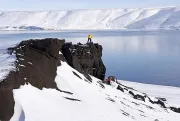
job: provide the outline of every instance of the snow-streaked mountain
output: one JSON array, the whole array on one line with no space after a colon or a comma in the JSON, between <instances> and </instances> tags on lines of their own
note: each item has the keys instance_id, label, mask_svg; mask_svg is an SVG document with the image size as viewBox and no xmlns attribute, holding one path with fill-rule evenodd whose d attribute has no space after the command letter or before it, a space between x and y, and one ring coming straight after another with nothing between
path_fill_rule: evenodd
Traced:
<instances>
[{"instance_id":1,"label":"snow-streaked mountain","mask_svg":"<svg viewBox=\"0 0 180 121\"><path fill-rule=\"evenodd\" d=\"M180 7L165 7L161 8L145 8L123 9L117 9L87 10L77 10L57 11L25 12L0 12L0 29L10 30L27 29L25 28L32 29L51 29L55 30L64 29L179 29L180 27Z\"/></svg>"}]
</instances>

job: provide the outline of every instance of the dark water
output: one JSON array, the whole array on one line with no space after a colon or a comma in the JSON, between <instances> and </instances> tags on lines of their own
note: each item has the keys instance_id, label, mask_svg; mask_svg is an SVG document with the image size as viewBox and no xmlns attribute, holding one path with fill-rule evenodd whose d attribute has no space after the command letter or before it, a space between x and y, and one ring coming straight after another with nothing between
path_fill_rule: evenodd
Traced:
<instances>
[{"instance_id":1,"label":"dark water","mask_svg":"<svg viewBox=\"0 0 180 121\"><path fill-rule=\"evenodd\" d=\"M68 41L72 41L74 43L80 42L85 43L87 40L87 35L92 32L93 35L93 41L103 45L104 50L103 51L103 60L107 68L107 75L114 75L119 79L139 82L164 85L179 86L180 88L180 31L74 31L52 32L7 32L2 31L4 32L0 32L0 47L2 48L16 43L22 40L33 38L40 38L51 37L64 38Z\"/></svg>"}]
</instances>

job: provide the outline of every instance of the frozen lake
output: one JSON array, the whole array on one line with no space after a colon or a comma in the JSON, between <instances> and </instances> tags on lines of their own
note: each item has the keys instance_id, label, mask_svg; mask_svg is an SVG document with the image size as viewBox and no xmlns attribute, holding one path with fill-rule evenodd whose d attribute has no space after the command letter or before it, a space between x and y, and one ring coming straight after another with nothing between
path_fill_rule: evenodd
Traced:
<instances>
[{"instance_id":1,"label":"frozen lake","mask_svg":"<svg viewBox=\"0 0 180 121\"><path fill-rule=\"evenodd\" d=\"M166 85L176 86L180 86L180 31L73 31L51 32L40 32L10 31L0 31L0 48L3 49L3 48L19 42L23 40L34 38L45 38L49 37L58 38L63 38L67 41L71 41L74 43L80 42L82 43L86 43L88 34L91 33L93 34L93 41L97 42L103 46L103 60L107 68L107 76L112 75L116 76L118 79L146 83Z\"/></svg>"}]
</instances>

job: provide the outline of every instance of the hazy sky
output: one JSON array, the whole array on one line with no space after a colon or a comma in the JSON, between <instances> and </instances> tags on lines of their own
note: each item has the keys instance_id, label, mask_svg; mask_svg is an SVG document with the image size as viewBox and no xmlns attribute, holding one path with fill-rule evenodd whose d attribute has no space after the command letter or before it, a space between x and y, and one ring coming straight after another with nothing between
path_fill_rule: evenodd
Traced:
<instances>
[{"instance_id":1,"label":"hazy sky","mask_svg":"<svg viewBox=\"0 0 180 121\"><path fill-rule=\"evenodd\" d=\"M175 6L179 6L180 4L180 0L0 0L0 11L19 11L26 10L58 10L77 9L90 9L115 8L129 8L144 7L148 7Z\"/></svg>"}]
</instances>

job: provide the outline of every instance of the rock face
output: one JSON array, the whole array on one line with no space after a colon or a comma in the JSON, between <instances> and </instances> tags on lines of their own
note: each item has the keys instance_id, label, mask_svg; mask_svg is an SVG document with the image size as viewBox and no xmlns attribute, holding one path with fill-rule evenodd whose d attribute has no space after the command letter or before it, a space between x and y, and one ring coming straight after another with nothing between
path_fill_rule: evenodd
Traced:
<instances>
[{"instance_id":1,"label":"rock face","mask_svg":"<svg viewBox=\"0 0 180 121\"><path fill-rule=\"evenodd\" d=\"M26 83L29 83L34 86L40 89L44 88L42 87L49 88L53 88L57 89L56 84L54 80L56 76L56 72L57 68L60 64L60 60L65 60L63 56L58 53L61 49L65 41L64 40L52 39L48 38L50 39L36 40L22 41L19 45L13 48L8 49L10 54L15 53L17 58L16 63L16 71L12 71L8 76L8 77L1 82L0 83L0 120L3 121L8 121L12 116L14 112L14 105L15 103L13 98L13 94L12 90L18 88Z\"/></svg>"},{"instance_id":2,"label":"rock face","mask_svg":"<svg viewBox=\"0 0 180 121\"><path fill-rule=\"evenodd\" d=\"M101 45L97 44L90 43L84 44L79 43L75 45L71 43L65 43L62 48L62 52L67 61L69 65L79 71L79 72L92 75L102 80L105 78L106 69L101 58L102 56L102 49L103 49Z\"/></svg>"}]
</instances>

